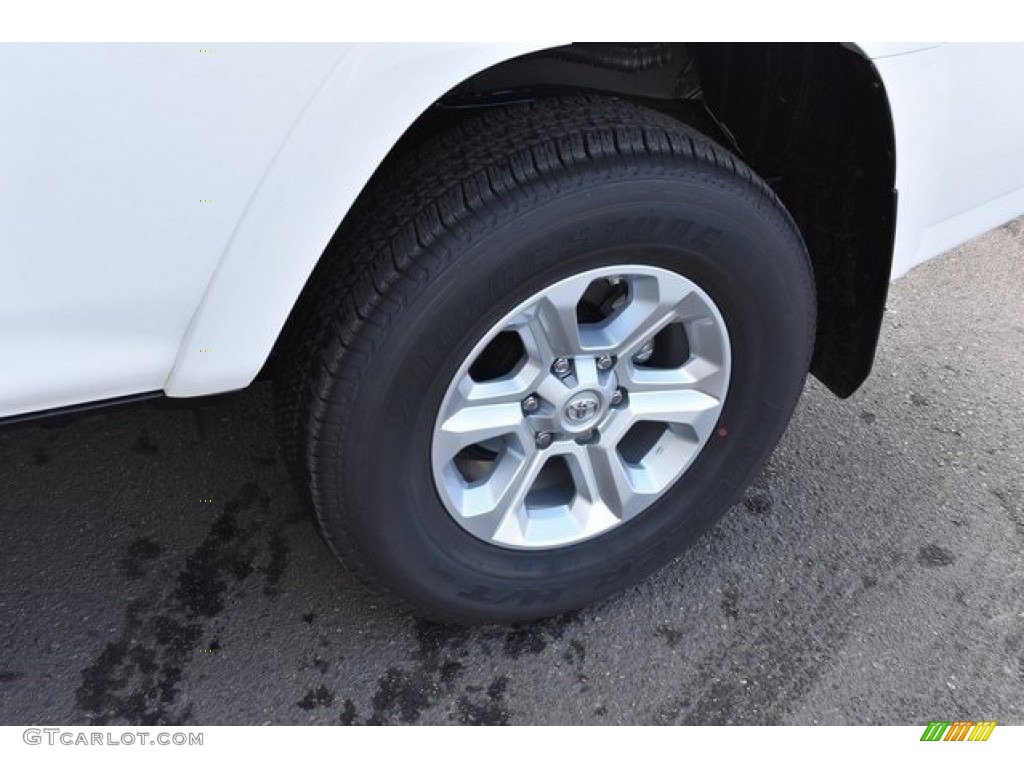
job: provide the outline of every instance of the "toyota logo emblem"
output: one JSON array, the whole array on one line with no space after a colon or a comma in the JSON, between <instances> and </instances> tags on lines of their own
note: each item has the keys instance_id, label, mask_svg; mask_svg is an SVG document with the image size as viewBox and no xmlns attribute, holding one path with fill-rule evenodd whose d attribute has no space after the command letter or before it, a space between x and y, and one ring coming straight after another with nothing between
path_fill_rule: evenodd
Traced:
<instances>
[{"instance_id":1,"label":"toyota logo emblem","mask_svg":"<svg viewBox=\"0 0 1024 768\"><path fill-rule=\"evenodd\" d=\"M581 423L590 419L598 412L599 406L599 402L595 397L587 395L578 397L569 402L565 408L565 412L568 419L574 422Z\"/></svg>"}]
</instances>

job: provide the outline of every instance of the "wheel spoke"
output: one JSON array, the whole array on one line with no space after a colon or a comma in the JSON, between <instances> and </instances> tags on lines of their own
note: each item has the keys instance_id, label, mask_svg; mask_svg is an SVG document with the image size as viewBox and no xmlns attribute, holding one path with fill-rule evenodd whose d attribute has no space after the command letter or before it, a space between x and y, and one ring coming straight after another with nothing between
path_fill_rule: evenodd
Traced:
<instances>
[{"instance_id":1,"label":"wheel spoke","mask_svg":"<svg viewBox=\"0 0 1024 768\"><path fill-rule=\"evenodd\" d=\"M475 381L467 370L455 384L446 399L444 413L450 416L461 409L492 405L521 403L523 399L534 391L537 384L547 372L547 365L542 366L527 355L526 359L518 363L512 371L501 377L480 381Z\"/></svg>"},{"instance_id":2,"label":"wheel spoke","mask_svg":"<svg viewBox=\"0 0 1024 768\"><path fill-rule=\"evenodd\" d=\"M522 431L524 420L520 402L511 403L496 403L469 406L458 409L438 426L436 437L437 448L448 461L465 447Z\"/></svg>"},{"instance_id":3,"label":"wheel spoke","mask_svg":"<svg viewBox=\"0 0 1024 768\"><path fill-rule=\"evenodd\" d=\"M580 285L576 280L555 286L544 294L533 308L533 317L530 327L538 339L543 338L549 358L572 356L582 352L581 329L577 319L577 305L587 285Z\"/></svg>"},{"instance_id":4,"label":"wheel spoke","mask_svg":"<svg viewBox=\"0 0 1024 768\"><path fill-rule=\"evenodd\" d=\"M621 458L612 445L594 444L574 453L570 465L578 492L594 506L605 508L618 519L624 519L636 505L636 496Z\"/></svg>"},{"instance_id":5,"label":"wheel spoke","mask_svg":"<svg viewBox=\"0 0 1024 768\"><path fill-rule=\"evenodd\" d=\"M718 416L720 400L695 389L685 388L679 389L644 392L630 392L628 414L634 423L641 421L659 422L671 425L687 425L693 429L698 440L704 440L710 433Z\"/></svg>"},{"instance_id":6,"label":"wheel spoke","mask_svg":"<svg viewBox=\"0 0 1024 768\"><path fill-rule=\"evenodd\" d=\"M691 389L715 397L720 396L725 388L726 376L724 368L707 359L694 356L681 367L672 369L663 369L638 367L630 362L620 368L620 381L631 392L640 393Z\"/></svg>"},{"instance_id":7,"label":"wheel spoke","mask_svg":"<svg viewBox=\"0 0 1024 768\"><path fill-rule=\"evenodd\" d=\"M580 356L575 359L575 371L577 386L582 389L596 389L600 387L600 370L598 367L596 358L592 356Z\"/></svg>"},{"instance_id":8,"label":"wheel spoke","mask_svg":"<svg viewBox=\"0 0 1024 768\"><path fill-rule=\"evenodd\" d=\"M544 463L544 457L537 451L530 448L524 453L510 452L500 461L493 474L484 484L463 490L462 524L472 533L486 540L495 539L510 543L521 541L523 537L525 499L533 486Z\"/></svg>"}]
</instances>

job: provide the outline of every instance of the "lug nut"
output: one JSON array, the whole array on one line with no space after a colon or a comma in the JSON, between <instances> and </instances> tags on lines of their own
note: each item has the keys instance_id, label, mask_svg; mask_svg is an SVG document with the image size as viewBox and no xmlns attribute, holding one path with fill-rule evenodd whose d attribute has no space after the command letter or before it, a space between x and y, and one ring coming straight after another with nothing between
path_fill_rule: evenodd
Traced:
<instances>
[{"instance_id":1,"label":"lug nut","mask_svg":"<svg viewBox=\"0 0 1024 768\"><path fill-rule=\"evenodd\" d=\"M540 403L539 398L534 395L528 395L522 402L522 409L524 413L532 413L538 410Z\"/></svg>"},{"instance_id":2,"label":"lug nut","mask_svg":"<svg viewBox=\"0 0 1024 768\"><path fill-rule=\"evenodd\" d=\"M599 370L607 370L613 367L614 363L614 358L610 355L605 354L598 357L596 363Z\"/></svg>"},{"instance_id":3,"label":"lug nut","mask_svg":"<svg viewBox=\"0 0 1024 768\"><path fill-rule=\"evenodd\" d=\"M535 435L536 446L543 449L551 445L552 441L552 435L548 432L540 432Z\"/></svg>"},{"instance_id":4,"label":"lug nut","mask_svg":"<svg viewBox=\"0 0 1024 768\"><path fill-rule=\"evenodd\" d=\"M610 401L612 406L616 406L622 403L624 399L625 395L623 388L617 388L612 394Z\"/></svg>"},{"instance_id":5,"label":"lug nut","mask_svg":"<svg viewBox=\"0 0 1024 768\"><path fill-rule=\"evenodd\" d=\"M557 375L563 375L569 373L571 366L569 358L557 358L552 365L552 371Z\"/></svg>"},{"instance_id":6,"label":"lug nut","mask_svg":"<svg viewBox=\"0 0 1024 768\"><path fill-rule=\"evenodd\" d=\"M644 344L636 354L632 358L634 363L643 365L648 362L653 355L654 349L654 343L652 339Z\"/></svg>"}]
</instances>

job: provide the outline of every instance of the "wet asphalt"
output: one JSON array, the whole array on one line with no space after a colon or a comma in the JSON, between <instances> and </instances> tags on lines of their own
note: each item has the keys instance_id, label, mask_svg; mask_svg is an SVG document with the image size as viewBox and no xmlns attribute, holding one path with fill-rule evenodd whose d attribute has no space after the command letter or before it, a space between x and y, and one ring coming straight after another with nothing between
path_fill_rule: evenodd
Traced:
<instances>
[{"instance_id":1,"label":"wet asphalt","mask_svg":"<svg viewBox=\"0 0 1024 768\"><path fill-rule=\"evenodd\" d=\"M714 530L656 576L613 599L574 614L533 625L464 629L422 622L369 596L333 561L291 485L276 450L267 385L202 403L144 404L59 425L32 425L0 432L0 724L374 724L378 723L905 724L957 718L1024 724L1024 221L1017 220L915 271L892 287L875 373L853 398L841 402L812 380L781 443L763 474Z\"/></svg>"}]
</instances>

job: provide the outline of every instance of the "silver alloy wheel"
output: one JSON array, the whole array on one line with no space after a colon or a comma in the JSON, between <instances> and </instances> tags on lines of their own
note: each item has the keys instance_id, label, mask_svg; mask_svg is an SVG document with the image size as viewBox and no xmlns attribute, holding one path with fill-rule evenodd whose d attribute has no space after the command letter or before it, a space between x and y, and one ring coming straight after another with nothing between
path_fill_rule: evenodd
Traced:
<instances>
[{"instance_id":1,"label":"silver alloy wheel","mask_svg":"<svg viewBox=\"0 0 1024 768\"><path fill-rule=\"evenodd\" d=\"M722 409L729 386L731 354L725 321L708 295L686 277L658 267L623 265L586 271L546 287L504 316L474 347L456 373L442 401L431 441L433 477L441 499L456 522L475 537L500 546L522 549L542 549L571 545L605 532L643 512L681 476L710 438Z\"/></svg>"}]
</instances>

